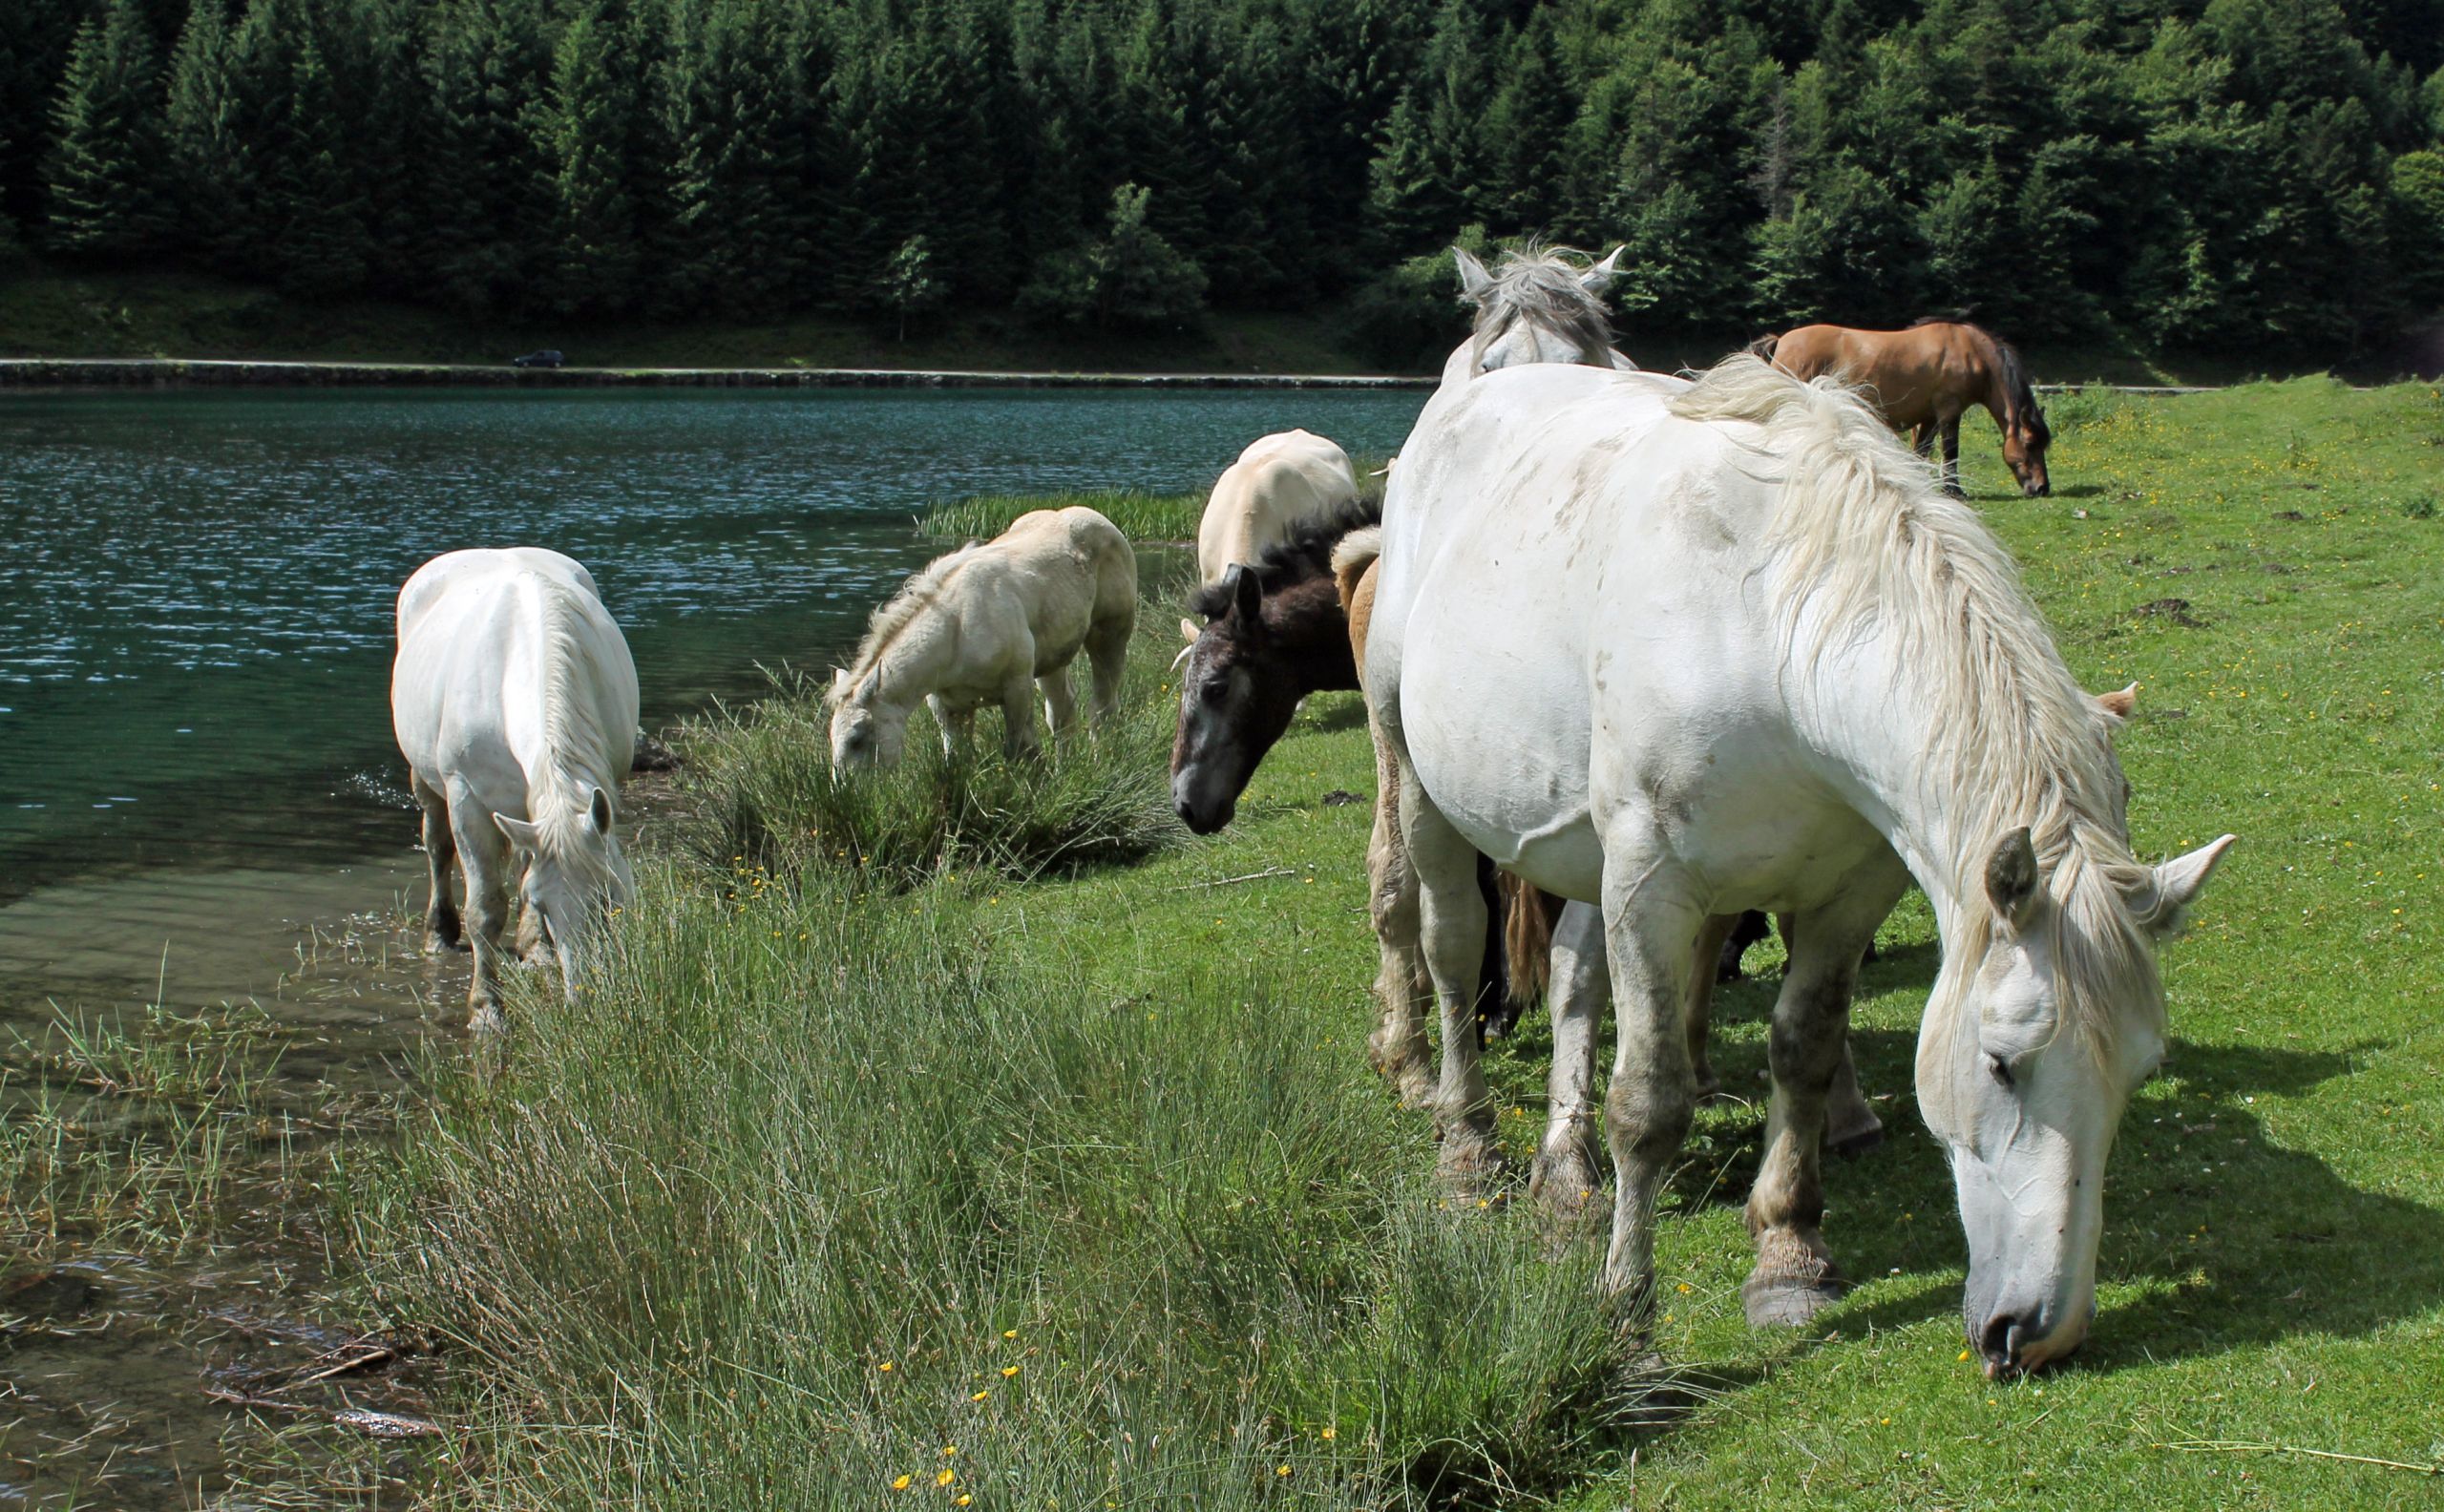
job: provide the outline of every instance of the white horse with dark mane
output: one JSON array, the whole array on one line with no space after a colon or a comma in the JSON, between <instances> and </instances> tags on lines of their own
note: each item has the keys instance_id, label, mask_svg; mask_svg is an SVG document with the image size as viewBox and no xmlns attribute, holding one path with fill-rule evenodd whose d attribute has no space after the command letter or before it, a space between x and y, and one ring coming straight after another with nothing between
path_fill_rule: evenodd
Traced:
<instances>
[{"instance_id":1,"label":"white horse with dark mane","mask_svg":"<svg viewBox=\"0 0 2444 1512\"><path fill-rule=\"evenodd\" d=\"M978 707L997 703L1004 712L1004 752L1029 757L1039 749L1033 712L1033 691L1041 687L1055 736L1066 733L1076 719L1068 667L1084 649L1093 673L1092 719L1099 724L1114 712L1137 606L1136 555L1122 533L1099 512L1082 506L1025 514L994 540L968 545L929 564L875 611L855 659L832 681L830 738L837 767L892 766L903 753L907 722L918 703L926 703L938 720L946 752L966 744Z\"/></svg>"},{"instance_id":2,"label":"white horse with dark mane","mask_svg":"<svg viewBox=\"0 0 2444 1512\"><path fill-rule=\"evenodd\" d=\"M391 692L394 731L411 771L430 869L429 945L458 949L462 924L450 889L453 861L464 868L474 969L469 1000L475 1028L499 1027L499 952L510 884L516 881L522 894L521 954L544 944L557 956L569 993L580 987L595 934L609 910L627 901L634 884L617 836L617 783L632 764L639 712L638 678L625 643L584 566L555 551L518 548L453 552L430 560L407 580L397 599L397 647Z\"/></svg>"},{"instance_id":3,"label":"white horse with dark mane","mask_svg":"<svg viewBox=\"0 0 2444 1512\"><path fill-rule=\"evenodd\" d=\"M2162 1055L2166 1031L2156 949L2180 927L2231 837L2156 868L2132 856L2110 720L2072 679L2001 545L1855 397L1736 356L1691 384L1576 366L1529 365L1443 387L1427 404L1390 483L1364 681L1370 708L1397 768L1405 848L1420 879L1424 954L1443 1019L1444 1073L1436 1097L1445 1169L1465 1177L1493 1156L1492 1115L1468 1018L1485 925L1473 851L1562 897L1598 904L1619 1034L1603 1120L1617 1182L1603 1287L1634 1305L1651 1290L1654 1198L1689 1127L1695 1091L1681 1018L1696 940L1708 918L1754 907L1795 915L1791 956L1769 1037L1773 1104L1747 1215L1759 1255L1743 1293L1752 1324L1802 1323L1838 1294L1842 1281L1822 1238L1819 1143L1862 948L1913 874L1934 906L1944 959L1920 1029L1920 1109L1949 1149L1970 1257L1964 1310L1968 1336L1995 1375L2033 1369L2075 1348L2093 1318L2104 1165L2129 1095Z\"/></svg>"}]
</instances>

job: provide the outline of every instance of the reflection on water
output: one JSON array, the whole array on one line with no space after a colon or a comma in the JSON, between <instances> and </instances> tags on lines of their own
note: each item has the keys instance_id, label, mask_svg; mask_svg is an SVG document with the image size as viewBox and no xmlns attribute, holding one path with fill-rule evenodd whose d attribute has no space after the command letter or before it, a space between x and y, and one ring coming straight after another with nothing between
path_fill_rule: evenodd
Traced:
<instances>
[{"instance_id":1,"label":"reflection on water","mask_svg":"<svg viewBox=\"0 0 2444 1512\"><path fill-rule=\"evenodd\" d=\"M755 663L817 663L853 639L872 601L929 553L907 523L929 500L972 493L1121 486L1200 488L1254 435L1301 423L1370 453L1393 450L1416 412L1416 395L1355 392L901 392L372 393L336 392L39 395L0 398L0 902L99 868L346 863L397 846L386 683L395 585L429 556L465 544L547 543L588 563L632 640L649 722L763 685Z\"/></svg>"}]
</instances>

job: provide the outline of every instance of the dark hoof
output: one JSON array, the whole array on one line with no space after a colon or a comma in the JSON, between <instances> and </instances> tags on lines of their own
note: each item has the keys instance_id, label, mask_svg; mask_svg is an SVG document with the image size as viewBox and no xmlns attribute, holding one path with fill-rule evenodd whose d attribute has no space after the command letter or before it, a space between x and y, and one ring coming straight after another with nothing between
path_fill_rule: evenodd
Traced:
<instances>
[{"instance_id":1,"label":"dark hoof","mask_svg":"<svg viewBox=\"0 0 2444 1512\"><path fill-rule=\"evenodd\" d=\"M1472 1132L1457 1132L1444 1135L1437 1164L1437 1177L1456 1197L1491 1202L1501 1195L1509 1174L1509 1162L1490 1138Z\"/></svg>"},{"instance_id":2,"label":"dark hoof","mask_svg":"<svg viewBox=\"0 0 2444 1512\"><path fill-rule=\"evenodd\" d=\"M1840 1300L1847 1286L1829 1271L1821 1276L1752 1276L1740 1289L1745 1315L1751 1329L1808 1327L1818 1314Z\"/></svg>"},{"instance_id":3,"label":"dark hoof","mask_svg":"<svg viewBox=\"0 0 2444 1512\"><path fill-rule=\"evenodd\" d=\"M1826 1152L1838 1157L1850 1158L1864 1155L1877 1148L1886 1141L1886 1131L1879 1122L1860 1129L1844 1134L1837 1138L1828 1130L1823 1146Z\"/></svg>"},{"instance_id":4,"label":"dark hoof","mask_svg":"<svg viewBox=\"0 0 2444 1512\"><path fill-rule=\"evenodd\" d=\"M453 919L446 929L428 920L425 948L429 955L467 954L471 949Z\"/></svg>"}]
</instances>

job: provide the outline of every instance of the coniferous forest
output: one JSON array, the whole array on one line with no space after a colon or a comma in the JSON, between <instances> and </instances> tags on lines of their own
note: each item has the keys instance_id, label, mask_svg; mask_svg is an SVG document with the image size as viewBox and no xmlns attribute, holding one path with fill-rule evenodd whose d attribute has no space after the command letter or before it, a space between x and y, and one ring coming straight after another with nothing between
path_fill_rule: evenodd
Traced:
<instances>
[{"instance_id":1,"label":"coniferous forest","mask_svg":"<svg viewBox=\"0 0 2444 1512\"><path fill-rule=\"evenodd\" d=\"M267 282L305 298L374 293L482 315L737 319L828 307L920 322L951 306L1005 310L1054 325L1161 330L1206 308L1300 309L1337 301L1386 359L1407 356L1449 314L1448 242L1535 234L1591 248L1628 245L1614 304L1645 328L1763 328L1817 316L1867 326L1964 309L2028 340L2114 331L2160 347L2330 354L2359 349L2444 302L2444 0L8 0L0 45L0 236L66 267L188 268Z\"/></svg>"}]
</instances>

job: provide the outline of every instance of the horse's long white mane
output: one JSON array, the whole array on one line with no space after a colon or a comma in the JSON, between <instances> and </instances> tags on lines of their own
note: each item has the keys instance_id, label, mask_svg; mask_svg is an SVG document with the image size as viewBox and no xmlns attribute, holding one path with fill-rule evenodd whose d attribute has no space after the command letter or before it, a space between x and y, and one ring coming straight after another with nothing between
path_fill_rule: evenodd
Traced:
<instances>
[{"instance_id":1,"label":"horse's long white mane","mask_svg":"<svg viewBox=\"0 0 2444 1512\"><path fill-rule=\"evenodd\" d=\"M2111 1041L2113 1002L2141 983L2161 1011L2152 939L2164 909L2151 869L2133 858L2118 812L2122 782L2106 722L2067 669L2010 556L1972 508L1943 494L1932 467L1910 452L1866 405L1833 379L1803 383L1744 353L1723 361L1671 402L1675 413L1691 420L1749 422L1764 430L1763 449L1781 464L1782 494L1770 530L1776 575L1772 599L1790 666L1806 666L1869 627L1899 639L1893 665L1910 669L1912 699L1939 711L1924 753L1931 798L1949 808L1960 852L1950 859L1969 888L1981 890L1984 860L2012 830L2027 826L2051 896L2063 914L2055 935L2064 1020L2098 1054ZM1971 906L1963 958L1978 960L1991 938L1992 911ZM1963 1014L1939 1014L1936 1022L1954 1031Z\"/></svg>"},{"instance_id":2,"label":"horse's long white mane","mask_svg":"<svg viewBox=\"0 0 2444 1512\"><path fill-rule=\"evenodd\" d=\"M612 873L607 851L587 822L593 788L615 792L618 773L592 770L598 752L619 748L632 738L631 732L614 732L603 727L598 700L572 696L591 655L583 622L571 597L577 590L539 574L534 576L542 632L540 708L546 753L542 771L530 775L529 812L542 853L582 881L605 879Z\"/></svg>"},{"instance_id":3,"label":"horse's long white mane","mask_svg":"<svg viewBox=\"0 0 2444 1512\"><path fill-rule=\"evenodd\" d=\"M906 581L898 592L872 611L868 632L849 668L845 688L853 691L876 670L881 659L900 634L927 609L939 600L951 577L990 542L971 542L929 563ZM827 695L826 704L836 704L843 695L840 687Z\"/></svg>"},{"instance_id":4,"label":"horse's long white mane","mask_svg":"<svg viewBox=\"0 0 2444 1512\"><path fill-rule=\"evenodd\" d=\"M1481 300L1472 331L1478 340L1491 338L1518 320L1563 334L1572 345L1591 351L1610 349L1613 337L1609 311L1601 298L1588 289L1583 282L1591 260L1567 246L1541 247L1532 243L1516 250L1506 251L1492 275L1492 285Z\"/></svg>"}]
</instances>

